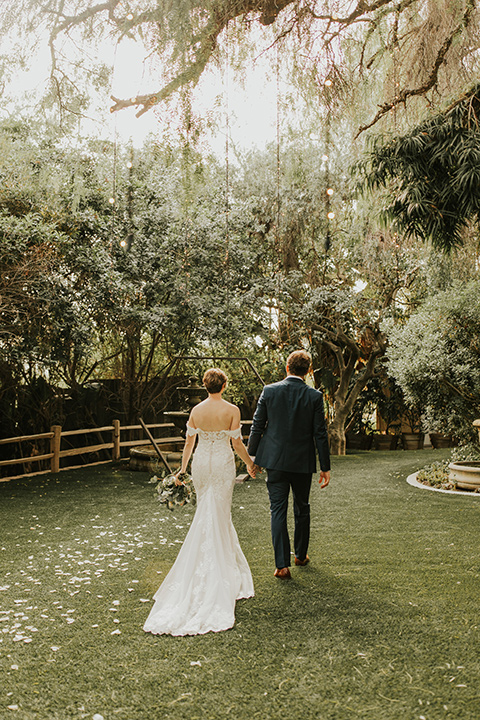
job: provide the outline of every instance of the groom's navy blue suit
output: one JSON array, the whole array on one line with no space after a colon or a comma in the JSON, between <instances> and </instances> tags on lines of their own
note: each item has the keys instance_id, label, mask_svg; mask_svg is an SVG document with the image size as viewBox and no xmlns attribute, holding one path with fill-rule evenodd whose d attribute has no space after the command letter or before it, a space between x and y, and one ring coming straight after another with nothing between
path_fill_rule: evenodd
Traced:
<instances>
[{"instance_id":1,"label":"groom's navy blue suit","mask_svg":"<svg viewBox=\"0 0 480 720\"><path fill-rule=\"evenodd\" d=\"M265 386L259 399L253 420L248 443L248 451L255 459L256 465L267 469L267 483L270 499L272 538L274 547L276 567L281 569L290 565L290 543L287 528L288 495L291 487L293 492L295 525L294 547L295 555L299 560L304 560L307 553L310 528L310 512L309 497L312 475L316 470L316 450L322 471L330 471L330 459L322 393L306 385L301 377L290 375L282 381Z\"/></svg>"}]
</instances>

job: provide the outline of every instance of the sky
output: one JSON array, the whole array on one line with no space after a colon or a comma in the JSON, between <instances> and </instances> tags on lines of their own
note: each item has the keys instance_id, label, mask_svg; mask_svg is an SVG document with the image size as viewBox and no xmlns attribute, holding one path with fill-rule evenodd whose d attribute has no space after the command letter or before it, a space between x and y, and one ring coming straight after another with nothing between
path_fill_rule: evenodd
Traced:
<instances>
[{"instance_id":1,"label":"sky","mask_svg":"<svg viewBox=\"0 0 480 720\"><path fill-rule=\"evenodd\" d=\"M275 78L268 77L269 59L261 57L248 70L248 82L244 88L235 80L232 72L213 68L205 71L194 91L194 111L204 117L216 107L220 112L220 125L224 129L215 136L210 136L209 140L215 153L223 154L225 147L226 117L228 111L229 128L231 140L241 148L262 147L276 138L277 88ZM115 55L112 95L123 98L133 96L142 92L156 90L159 85L153 72L149 72L143 62L143 49L130 41L119 46ZM132 138L135 144L144 139L149 132L162 133L162 108L160 104L153 111L149 111L139 118L135 118L136 109L130 108L114 113L112 120L112 132L116 130L123 139Z\"/></svg>"}]
</instances>

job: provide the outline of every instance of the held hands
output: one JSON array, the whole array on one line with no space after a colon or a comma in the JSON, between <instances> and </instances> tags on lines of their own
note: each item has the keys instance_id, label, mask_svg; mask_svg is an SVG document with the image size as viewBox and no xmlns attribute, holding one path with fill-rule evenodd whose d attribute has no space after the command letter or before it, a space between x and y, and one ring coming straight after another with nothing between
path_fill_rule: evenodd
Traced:
<instances>
[{"instance_id":1,"label":"held hands","mask_svg":"<svg viewBox=\"0 0 480 720\"><path fill-rule=\"evenodd\" d=\"M319 483L321 488L325 487L329 484L330 480L330 471L320 471L319 476Z\"/></svg>"},{"instance_id":2,"label":"held hands","mask_svg":"<svg viewBox=\"0 0 480 720\"><path fill-rule=\"evenodd\" d=\"M250 458L250 462L246 464L248 473L253 479L255 479L257 472L261 469L254 463L253 458Z\"/></svg>"}]
</instances>

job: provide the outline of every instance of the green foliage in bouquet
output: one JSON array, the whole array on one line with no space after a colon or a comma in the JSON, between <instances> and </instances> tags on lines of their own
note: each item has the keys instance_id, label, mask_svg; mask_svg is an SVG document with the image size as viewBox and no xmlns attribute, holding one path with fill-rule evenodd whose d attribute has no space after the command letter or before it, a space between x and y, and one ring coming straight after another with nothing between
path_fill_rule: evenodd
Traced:
<instances>
[{"instance_id":1,"label":"green foliage in bouquet","mask_svg":"<svg viewBox=\"0 0 480 720\"><path fill-rule=\"evenodd\" d=\"M162 503L166 504L169 510L173 510L175 506L183 506L188 503L194 505L196 504L196 495L191 476L187 473L182 473L177 477L181 482L180 486L176 484L176 475L170 474L163 478L160 478L156 475L151 478L150 483L156 483L157 500Z\"/></svg>"}]
</instances>

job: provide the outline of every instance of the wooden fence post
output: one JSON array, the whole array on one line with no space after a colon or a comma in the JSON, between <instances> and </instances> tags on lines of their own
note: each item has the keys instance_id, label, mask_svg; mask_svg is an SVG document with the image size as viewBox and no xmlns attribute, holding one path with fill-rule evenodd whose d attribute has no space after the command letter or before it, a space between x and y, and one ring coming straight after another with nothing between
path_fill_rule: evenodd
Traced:
<instances>
[{"instance_id":1,"label":"wooden fence post","mask_svg":"<svg viewBox=\"0 0 480 720\"><path fill-rule=\"evenodd\" d=\"M121 456L120 439L120 420L114 418L113 423L113 438L112 461L119 461Z\"/></svg>"},{"instance_id":2,"label":"wooden fence post","mask_svg":"<svg viewBox=\"0 0 480 720\"><path fill-rule=\"evenodd\" d=\"M58 473L60 468L60 450L61 438L62 426L58 425L51 426L51 432L53 432L53 436L50 441L50 452L54 454L51 459L51 473Z\"/></svg>"}]
</instances>

